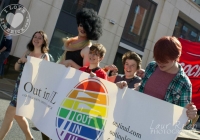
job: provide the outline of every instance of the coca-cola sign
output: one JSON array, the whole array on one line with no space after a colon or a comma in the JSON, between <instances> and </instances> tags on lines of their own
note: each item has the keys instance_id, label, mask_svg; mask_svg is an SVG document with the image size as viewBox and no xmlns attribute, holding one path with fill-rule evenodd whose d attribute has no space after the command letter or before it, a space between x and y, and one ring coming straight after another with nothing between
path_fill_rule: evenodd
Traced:
<instances>
[{"instance_id":1,"label":"coca-cola sign","mask_svg":"<svg viewBox=\"0 0 200 140\"><path fill-rule=\"evenodd\" d=\"M179 38L180 43L181 41L182 47L182 54L180 58L180 63L182 66L186 74L189 78L192 84L192 103L193 101L199 110L200 108L200 43L194 42L193 42Z\"/></svg>"}]
</instances>

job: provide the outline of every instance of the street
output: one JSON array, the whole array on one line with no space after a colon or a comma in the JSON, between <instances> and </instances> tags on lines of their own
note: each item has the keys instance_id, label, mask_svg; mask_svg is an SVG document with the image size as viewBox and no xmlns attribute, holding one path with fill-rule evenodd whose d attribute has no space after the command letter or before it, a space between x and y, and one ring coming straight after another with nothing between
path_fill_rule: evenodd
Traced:
<instances>
[{"instance_id":1,"label":"street","mask_svg":"<svg viewBox=\"0 0 200 140\"><path fill-rule=\"evenodd\" d=\"M0 79L0 113L0 126L1 126L3 121L6 110L10 102L10 101L12 94L12 89L13 91L15 81L13 81L6 79ZM25 137L22 131L16 121L14 119L13 125L11 129L7 135L4 140L25 140ZM34 136L35 140L41 140L41 133L39 131L35 131L31 129L31 127L35 126L32 124L30 120L29 122L30 128L33 136Z\"/></svg>"}]
</instances>

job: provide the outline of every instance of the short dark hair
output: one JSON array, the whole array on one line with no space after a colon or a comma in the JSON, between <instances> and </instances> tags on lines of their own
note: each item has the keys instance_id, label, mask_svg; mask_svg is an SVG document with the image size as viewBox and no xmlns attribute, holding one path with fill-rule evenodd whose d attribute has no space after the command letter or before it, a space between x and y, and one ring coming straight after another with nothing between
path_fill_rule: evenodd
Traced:
<instances>
[{"instance_id":1,"label":"short dark hair","mask_svg":"<svg viewBox=\"0 0 200 140\"><path fill-rule=\"evenodd\" d=\"M180 42L179 41L176 37L169 36L165 36L161 38L156 42L156 43L154 47L153 54L153 56L155 60L160 62L163 63L167 62L167 60L174 60L179 61L179 57L181 56L182 47Z\"/></svg>"},{"instance_id":2,"label":"short dark hair","mask_svg":"<svg viewBox=\"0 0 200 140\"><path fill-rule=\"evenodd\" d=\"M132 51L129 51L125 53L122 57L122 62L124 66L127 59L135 60L137 64L137 69L140 69L141 67L141 59L139 55Z\"/></svg>"},{"instance_id":3,"label":"short dark hair","mask_svg":"<svg viewBox=\"0 0 200 140\"><path fill-rule=\"evenodd\" d=\"M105 53L106 53L106 49L102 44L98 43L96 43L92 44L92 46L90 47L90 51L94 51L99 53L97 54L99 54L101 58L104 57Z\"/></svg>"},{"instance_id":4,"label":"short dark hair","mask_svg":"<svg viewBox=\"0 0 200 140\"><path fill-rule=\"evenodd\" d=\"M90 40L98 40L102 34L102 22L100 18L97 14L97 12L96 12L92 9L83 8L83 9L76 14L76 18L78 26L80 25L78 24L82 24L85 31L87 35L87 38Z\"/></svg>"},{"instance_id":5,"label":"short dark hair","mask_svg":"<svg viewBox=\"0 0 200 140\"><path fill-rule=\"evenodd\" d=\"M42 45L41 50L42 53L47 53L49 50L48 45L48 41L46 33L43 32L45 31L36 31L33 35L31 40L30 41L27 46L27 48L29 51L33 51L34 50L34 46L32 42L33 39L36 33L40 33L42 35L44 42Z\"/></svg>"}]
</instances>

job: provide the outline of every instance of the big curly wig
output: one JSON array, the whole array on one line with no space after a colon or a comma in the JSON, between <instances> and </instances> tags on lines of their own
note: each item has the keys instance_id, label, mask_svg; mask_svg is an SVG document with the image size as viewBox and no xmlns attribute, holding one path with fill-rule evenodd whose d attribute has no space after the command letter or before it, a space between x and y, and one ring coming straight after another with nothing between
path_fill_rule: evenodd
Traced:
<instances>
[{"instance_id":1,"label":"big curly wig","mask_svg":"<svg viewBox=\"0 0 200 140\"><path fill-rule=\"evenodd\" d=\"M82 24L85 31L87 35L87 38L90 40L98 40L102 34L102 22L100 18L94 10L92 9L83 8L83 9L76 14L76 18L78 26L81 23Z\"/></svg>"}]
</instances>

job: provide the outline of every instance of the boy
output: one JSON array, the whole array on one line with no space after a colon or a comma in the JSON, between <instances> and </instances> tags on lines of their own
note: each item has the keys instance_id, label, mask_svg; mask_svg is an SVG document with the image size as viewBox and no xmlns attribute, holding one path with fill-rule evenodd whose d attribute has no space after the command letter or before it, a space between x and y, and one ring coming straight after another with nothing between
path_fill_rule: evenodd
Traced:
<instances>
[{"instance_id":1,"label":"boy","mask_svg":"<svg viewBox=\"0 0 200 140\"><path fill-rule=\"evenodd\" d=\"M106 51L105 47L102 44L97 43L93 44L90 48L89 55L89 61L90 65L88 66L84 66L79 69L80 70L91 74L91 77L95 76L93 75L96 74L96 76L100 78L108 80L107 79L107 74L104 70L100 68L99 64L104 57L106 52Z\"/></svg>"},{"instance_id":2,"label":"boy","mask_svg":"<svg viewBox=\"0 0 200 140\"><path fill-rule=\"evenodd\" d=\"M126 81L128 88L135 89L141 81L141 79L140 77L136 75L137 71L141 68L141 59L139 55L132 51L129 51L124 54L123 54L122 58L122 62L124 70L124 74L119 74L115 76L108 77L108 79L111 83L112 82L119 84L117 83L122 83L122 81ZM110 66L105 66L104 70L117 70L117 67L113 65L108 65ZM121 87L121 84L120 85Z\"/></svg>"}]
</instances>

